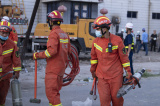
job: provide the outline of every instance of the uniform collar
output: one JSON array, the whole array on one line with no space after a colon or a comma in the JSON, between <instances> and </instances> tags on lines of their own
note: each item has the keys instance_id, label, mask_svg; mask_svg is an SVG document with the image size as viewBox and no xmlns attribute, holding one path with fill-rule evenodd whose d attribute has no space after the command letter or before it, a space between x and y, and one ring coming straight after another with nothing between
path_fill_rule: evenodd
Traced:
<instances>
[{"instance_id":1,"label":"uniform collar","mask_svg":"<svg viewBox=\"0 0 160 106\"><path fill-rule=\"evenodd\" d=\"M112 36L114 34L112 34L109 32L110 39ZM103 34L103 37L100 37L104 39L109 39L109 38L105 38Z\"/></svg>"},{"instance_id":2,"label":"uniform collar","mask_svg":"<svg viewBox=\"0 0 160 106\"><path fill-rule=\"evenodd\" d=\"M54 26L54 29L53 27L52 31L56 29L60 29L60 26Z\"/></svg>"},{"instance_id":3,"label":"uniform collar","mask_svg":"<svg viewBox=\"0 0 160 106\"><path fill-rule=\"evenodd\" d=\"M1 42L1 46L5 46L7 41L9 40L7 40L2 44Z\"/></svg>"}]
</instances>

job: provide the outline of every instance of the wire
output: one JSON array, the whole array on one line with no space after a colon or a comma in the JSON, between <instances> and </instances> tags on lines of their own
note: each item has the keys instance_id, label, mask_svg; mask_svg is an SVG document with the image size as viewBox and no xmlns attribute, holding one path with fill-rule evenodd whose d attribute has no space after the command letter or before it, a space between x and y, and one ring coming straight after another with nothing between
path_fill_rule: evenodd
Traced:
<instances>
[{"instance_id":1,"label":"wire","mask_svg":"<svg viewBox=\"0 0 160 106\"><path fill-rule=\"evenodd\" d=\"M68 62L66 67L70 67L71 69L70 73L69 74L65 73L65 76L63 78L63 82L62 86L66 86L70 84L74 79L76 76L80 71L79 63L78 52L75 47L71 46L71 53L68 57Z\"/></svg>"}]
</instances>

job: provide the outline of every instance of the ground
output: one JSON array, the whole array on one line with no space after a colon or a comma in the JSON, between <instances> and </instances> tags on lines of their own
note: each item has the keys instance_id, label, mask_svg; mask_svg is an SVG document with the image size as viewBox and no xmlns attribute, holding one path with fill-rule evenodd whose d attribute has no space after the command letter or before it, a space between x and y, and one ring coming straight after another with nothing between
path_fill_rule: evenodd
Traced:
<instances>
[{"instance_id":1,"label":"ground","mask_svg":"<svg viewBox=\"0 0 160 106\"><path fill-rule=\"evenodd\" d=\"M133 58L134 62L133 64L134 70L135 72L140 70L143 68L145 68L149 74L141 79L141 84L142 88L135 87L137 88L133 90L132 90L126 95L124 97L124 106L159 106L160 104L159 98L160 96L160 85L159 80L160 82L160 75L159 77L160 71L160 53L154 52L149 52L149 56L145 56L145 52L141 51L140 50L139 54L134 54ZM96 101L92 99L92 96L88 94L90 90L92 85L91 75L89 71L90 69L90 64L89 60L90 58L90 54L85 54L81 53L79 57L80 59L80 72L76 77L74 81L68 86L67 87L63 87L60 93L61 93L61 99L63 106L72 106L72 101L82 101L84 102L87 98L88 96L92 101L92 106L100 106L99 96ZM45 95L45 87L44 83L45 73L45 67L46 63L45 60L38 60L38 85L37 98L42 100L41 104L33 104L29 103L30 98L34 98L34 62L32 59L28 59L24 61L25 70L20 73L20 77L19 80L21 83L22 92L23 106L48 106L48 101L46 96ZM11 95L11 90L9 90L6 101L6 106L11 106L12 102ZM89 79L89 82L84 81L84 79ZM67 68L67 72L69 71Z\"/></svg>"}]
</instances>

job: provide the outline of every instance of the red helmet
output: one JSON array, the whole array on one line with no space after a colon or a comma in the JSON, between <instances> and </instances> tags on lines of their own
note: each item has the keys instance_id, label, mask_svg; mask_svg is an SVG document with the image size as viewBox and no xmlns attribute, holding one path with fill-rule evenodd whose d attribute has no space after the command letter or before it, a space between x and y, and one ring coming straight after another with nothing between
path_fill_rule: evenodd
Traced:
<instances>
[{"instance_id":1,"label":"red helmet","mask_svg":"<svg viewBox=\"0 0 160 106\"><path fill-rule=\"evenodd\" d=\"M108 17L104 16L99 16L99 17L95 19L93 28L95 29L102 28L110 28L111 24L111 22Z\"/></svg>"},{"instance_id":2,"label":"red helmet","mask_svg":"<svg viewBox=\"0 0 160 106\"><path fill-rule=\"evenodd\" d=\"M0 26L6 26L10 27L11 26L10 22L6 21L2 21L0 24Z\"/></svg>"},{"instance_id":3,"label":"red helmet","mask_svg":"<svg viewBox=\"0 0 160 106\"><path fill-rule=\"evenodd\" d=\"M60 12L57 10L53 11L52 12L48 14L48 20L55 21L59 21L63 22L63 19Z\"/></svg>"},{"instance_id":4,"label":"red helmet","mask_svg":"<svg viewBox=\"0 0 160 106\"><path fill-rule=\"evenodd\" d=\"M10 22L6 21L2 21L1 23L0 21L0 31L5 32L11 32L12 31Z\"/></svg>"}]
</instances>

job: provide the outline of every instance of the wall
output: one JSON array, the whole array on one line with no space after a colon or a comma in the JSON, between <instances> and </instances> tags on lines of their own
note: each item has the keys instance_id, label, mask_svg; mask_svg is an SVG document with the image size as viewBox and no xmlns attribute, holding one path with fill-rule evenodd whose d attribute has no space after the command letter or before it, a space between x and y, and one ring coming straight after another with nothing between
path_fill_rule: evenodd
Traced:
<instances>
[{"instance_id":1,"label":"wall","mask_svg":"<svg viewBox=\"0 0 160 106\"><path fill-rule=\"evenodd\" d=\"M72 1L85 2L99 2L99 0L67 0L65 1ZM61 0L42 0L42 2L46 2L57 1L63 1ZM102 0L100 0L100 1L104 1Z\"/></svg>"},{"instance_id":2,"label":"wall","mask_svg":"<svg viewBox=\"0 0 160 106\"><path fill-rule=\"evenodd\" d=\"M150 13L149 21L148 19L149 13L148 14L149 8L149 0L117 0L104 0L104 3L100 3L98 7L98 11L99 10L103 8L104 8L108 9L108 13L109 14L105 15L111 19L112 19L112 16L119 16L121 19L120 27L119 28L119 32L123 29L125 28L125 24L128 22L132 22L134 26L133 30L136 35L137 31L140 31L142 35L142 28L145 28L147 33L150 35L153 33L153 30L157 30L157 34L158 33L160 32L159 24L160 26L160 20L158 19L152 19L152 12L159 13L160 13L160 1L158 0L150 0L151 4ZM138 17L136 18L127 18L127 11L138 11ZM112 24L112 26L110 31L115 34L115 28ZM102 14L98 13L98 17L99 16ZM148 31L148 27L149 25L149 29ZM150 24L150 25L147 24L151 23Z\"/></svg>"},{"instance_id":3,"label":"wall","mask_svg":"<svg viewBox=\"0 0 160 106\"><path fill-rule=\"evenodd\" d=\"M153 32L153 30L156 30L158 34L159 32L160 34L160 19L152 19L152 13L160 13L160 0L151 0L151 8L150 15L151 13L150 18L150 28L149 33L150 31L149 35L151 35Z\"/></svg>"},{"instance_id":4,"label":"wall","mask_svg":"<svg viewBox=\"0 0 160 106\"><path fill-rule=\"evenodd\" d=\"M147 30L148 28L148 17L147 19L148 13L148 0L142 0L144 1L136 0L118 0L120 1L114 0L105 0L105 2L104 3L100 3L99 6L99 10L103 8L109 9L108 10L108 14L105 16L109 17L110 20L112 20L112 16L119 16L121 21L119 28L119 32L122 30L120 29L124 29L127 22L132 22L134 26L135 27L133 29L135 34L137 31L141 31L141 30L144 26ZM127 11L138 11L138 17L136 18L127 18ZM113 24L110 31L115 34L115 26L114 28ZM100 16L101 14L99 13L98 15Z\"/></svg>"},{"instance_id":5,"label":"wall","mask_svg":"<svg viewBox=\"0 0 160 106\"><path fill-rule=\"evenodd\" d=\"M35 28L38 23L46 23L47 8L47 5L44 3L40 2L39 7L37 11L36 15L32 29L31 33L34 33ZM27 18L28 20L28 25L30 21L30 20L33 10L35 3L36 0L24 0L25 9ZM26 30L24 29L26 32L27 30L26 28Z\"/></svg>"}]
</instances>

